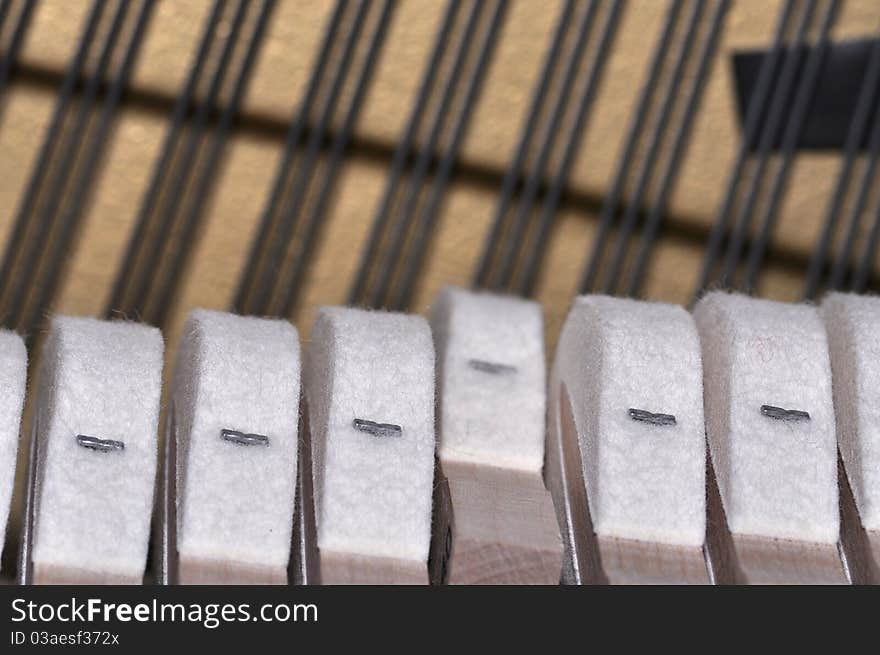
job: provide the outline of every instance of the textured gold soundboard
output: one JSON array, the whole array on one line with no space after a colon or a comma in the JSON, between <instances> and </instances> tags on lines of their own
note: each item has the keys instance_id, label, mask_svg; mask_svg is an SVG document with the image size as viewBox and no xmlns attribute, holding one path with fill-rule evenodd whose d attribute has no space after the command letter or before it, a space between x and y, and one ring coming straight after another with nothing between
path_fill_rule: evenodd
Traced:
<instances>
[{"instance_id":1,"label":"textured gold soundboard","mask_svg":"<svg viewBox=\"0 0 880 655\"><path fill-rule=\"evenodd\" d=\"M218 186L175 307L168 345L172 349L187 310L196 306L228 308L281 150L284 132L305 84L332 2L281 0L275 12L244 106L244 115L229 145ZM103 309L163 135L173 99L185 75L210 4L202 0L162 0L154 16L91 203L75 240L69 244L69 265L54 304L54 311L95 315ZM514 148L561 2L512 0L501 39L464 144L457 173L446 200L413 307L424 311L441 284L468 285L489 223L503 172ZM403 0L397 9L361 117L295 323L306 333L316 305L344 302L384 182L395 143L404 125L444 4L426 0ZM738 0L731 9L681 173L645 287L647 298L686 303L694 286L706 235L722 195L739 136L729 55L734 50L767 47L780 2ZM576 287L587 254L599 203L609 181L667 4L659 0L633 0L625 5L619 34L554 233L536 295L545 306L551 343ZM52 108L54 95L90 4L84 0L40 2L12 85L0 135L0 244L4 242ZM760 294L779 299L796 299L805 266L818 235L825 200L831 189L840 156L833 153L799 155L773 244L774 252L762 274ZM833 34L834 38L872 36L880 19L880 4L846 2Z\"/></svg>"}]
</instances>

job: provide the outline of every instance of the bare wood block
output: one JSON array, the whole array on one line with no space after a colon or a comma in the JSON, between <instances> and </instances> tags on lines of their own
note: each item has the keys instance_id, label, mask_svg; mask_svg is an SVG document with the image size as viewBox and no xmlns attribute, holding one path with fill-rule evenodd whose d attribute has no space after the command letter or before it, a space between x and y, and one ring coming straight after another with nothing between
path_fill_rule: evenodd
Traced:
<instances>
[{"instance_id":1,"label":"bare wood block","mask_svg":"<svg viewBox=\"0 0 880 655\"><path fill-rule=\"evenodd\" d=\"M389 584L406 585L423 585L428 582L426 565L407 559L376 556L365 556L334 552L324 548L320 552L321 584L332 585L385 585Z\"/></svg>"},{"instance_id":2,"label":"bare wood block","mask_svg":"<svg viewBox=\"0 0 880 655\"><path fill-rule=\"evenodd\" d=\"M710 583L713 578L705 556L705 453L698 335L689 317L682 309L664 305L586 296L576 300L563 329L551 379L551 403L547 477L567 539L567 581L583 584L594 583L635 584Z\"/></svg>"},{"instance_id":3,"label":"bare wood block","mask_svg":"<svg viewBox=\"0 0 880 655\"><path fill-rule=\"evenodd\" d=\"M546 390L542 310L537 303L516 298L446 287L433 307L432 325L438 358L440 428L438 454L449 487L453 521L447 583L454 584L556 584L560 579L562 547L552 501L543 481ZM434 539L446 539L445 534L434 535Z\"/></svg>"},{"instance_id":4,"label":"bare wood block","mask_svg":"<svg viewBox=\"0 0 880 655\"><path fill-rule=\"evenodd\" d=\"M737 535L733 535L733 541L737 554L740 570L749 584L841 584L847 581L838 550L837 544L812 543L782 539Z\"/></svg>"},{"instance_id":5,"label":"bare wood block","mask_svg":"<svg viewBox=\"0 0 880 655\"><path fill-rule=\"evenodd\" d=\"M449 565L448 584L557 584L560 576L562 552L552 501L539 474L465 463L452 462L445 465L443 469L449 481L454 517L452 556Z\"/></svg>"},{"instance_id":6,"label":"bare wood block","mask_svg":"<svg viewBox=\"0 0 880 655\"><path fill-rule=\"evenodd\" d=\"M668 584L672 582L680 584L707 584L709 580L703 547L669 545L652 542L604 537L598 537L598 545L604 574L610 584Z\"/></svg>"},{"instance_id":7,"label":"bare wood block","mask_svg":"<svg viewBox=\"0 0 880 655\"><path fill-rule=\"evenodd\" d=\"M454 561L448 581L449 584L516 584L520 585L549 584L549 580L558 580L560 576L560 555L556 548L543 549L523 547L494 542L464 538L458 538L455 543Z\"/></svg>"},{"instance_id":8,"label":"bare wood block","mask_svg":"<svg viewBox=\"0 0 880 655\"><path fill-rule=\"evenodd\" d=\"M97 571L78 567L38 564L34 564L31 584L42 585L139 585L143 583L143 575L128 575Z\"/></svg>"},{"instance_id":9,"label":"bare wood block","mask_svg":"<svg viewBox=\"0 0 880 655\"><path fill-rule=\"evenodd\" d=\"M286 567L282 568L275 566L263 566L236 561L212 560L187 556L180 556L178 561L179 569L177 583L187 585L214 585L219 584L242 585L283 585L288 583Z\"/></svg>"}]
</instances>

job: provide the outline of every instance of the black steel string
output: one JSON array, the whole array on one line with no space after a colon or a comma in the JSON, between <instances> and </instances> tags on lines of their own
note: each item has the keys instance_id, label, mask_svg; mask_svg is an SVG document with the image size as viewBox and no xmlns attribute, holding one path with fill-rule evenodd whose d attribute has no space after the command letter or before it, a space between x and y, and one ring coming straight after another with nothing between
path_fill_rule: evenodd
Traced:
<instances>
[{"instance_id":1,"label":"black steel string","mask_svg":"<svg viewBox=\"0 0 880 655\"><path fill-rule=\"evenodd\" d=\"M15 284L23 284L22 278L16 275L16 265L19 255L24 251L26 244L24 240L31 225L31 216L37 204L45 177L49 172L51 162L56 148L59 144L65 120L76 86L93 44L107 3L106 0L96 0L88 16L75 53L68 68L58 94L52 116L19 206L11 234L6 246L0 271L0 299ZM4 302L3 323L8 327L13 325L8 321L10 304Z\"/></svg>"},{"instance_id":2,"label":"black steel string","mask_svg":"<svg viewBox=\"0 0 880 655\"><path fill-rule=\"evenodd\" d=\"M559 16L556 27L551 36L550 46L538 80L538 85L533 93L513 159L508 167L503 180L490 231L487 236L473 282L475 287L489 288L492 265L506 225L508 214L515 190L523 174L523 170L551 83L556 70L566 34L571 26L571 19L575 6L575 0L567 0Z\"/></svg>"},{"instance_id":3,"label":"black steel string","mask_svg":"<svg viewBox=\"0 0 880 655\"><path fill-rule=\"evenodd\" d=\"M415 212L424 181L427 176L457 89L459 80L464 70L470 49L478 30L483 7L483 2L474 2L467 20L464 33L455 52L452 67L445 82L432 119L431 128L425 143L421 144L421 148L413 170L410 174L408 181L409 186L404 195L395 221L390 228L389 245L382 265L377 274L377 278L367 298L366 304L371 307L381 307L391 285L391 279Z\"/></svg>"},{"instance_id":4,"label":"black steel string","mask_svg":"<svg viewBox=\"0 0 880 655\"><path fill-rule=\"evenodd\" d=\"M33 11L36 6L36 0L25 0L20 11L7 48L0 58L0 94L2 94L8 81L31 22ZM11 0L4 3L4 14L8 13ZM0 20L1 26L5 19L5 14ZM0 113L4 107L0 103Z\"/></svg>"},{"instance_id":5,"label":"black steel string","mask_svg":"<svg viewBox=\"0 0 880 655\"><path fill-rule=\"evenodd\" d=\"M844 289L845 280L855 246L861 223L861 218L873 187L880 158L880 101L874 113L875 114L869 142L868 164L863 171L857 197L847 217L846 225L848 226L845 237L844 244L834 263L828 286L833 289Z\"/></svg>"},{"instance_id":6,"label":"black steel string","mask_svg":"<svg viewBox=\"0 0 880 655\"><path fill-rule=\"evenodd\" d=\"M589 111L602 80L606 62L616 35L623 2L613 2L608 12L602 32L576 112L576 119L565 137L566 148L560 165L545 197L537 223L537 233L534 246L530 249L520 276L520 282L513 288L521 295L528 296L532 295L549 237L551 228L563 191L567 184L571 168L576 158L586 124L589 117Z\"/></svg>"},{"instance_id":7,"label":"black steel string","mask_svg":"<svg viewBox=\"0 0 880 655\"><path fill-rule=\"evenodd\" d=\"M126 289L136 272L135 268L138 261L163 184L174 162L174 154L204 68L208 60L217 30L223 15L227 0L216 0L208 20L182 92L177 97L171 119L171 125L165 137L158 162L153 169L152 175L138 213L134 232L128 243L121 267L115 278L114 284L104 315L111 318L116 312L116 308L122 306ZM148 275L147 271L143 271L143 275Z\"/></svg>"},{"instance_id":8,"label":"black steel string","mask_svg":"<svg viewBox=\"0 0 880 655\"><path fill-rule=\"evenodd\" d=\"M141 244L138 273L128 284L128 292L114 308L127 314L133 313L143 320L149 321L145 313L156 277L158 245L166 243L172 232L179 210L185 199L187 186L192 184L203 136L208 127L211 115L221 94L228 70L233 59L236 47L247 20L248 0L239 0L228 34L212 73L207 93L198 106L181 153L172 168L161 172L170 187L159 197L145 196L143 204L156 204L157 208L150 239ZM161 253L159 260L167 253Z\"/></svg>"},{"instance_id":9,"label":"black steel string","mask_svg":"<svg viewBox=\"0 0 880 655\"><path fill-rule=\"evenodd\" d=\"M391 169L379 207L374 216L373 225L361 258L357 274L349 292L348 304L356 304L364 293L368 281L371 265L387 226L393 215L393 205L407 161L413 148L413 144L427 106L434 89L435 82L439 74L443 58L455 25L455 20L461 4L459 0L450 0L441 27L437 35L427 67L421 81L416 100L408 119L403 138L399 141L394 153Z\"/></svg>"},{"instance_id":10,"label":"black steel string","mask_svg":"<svg viewBox=\"0 0 880 655\"><path fill-rule=\"evenodd\" d=\"M497 41L507 7L507 0L498 0L492 13L489 25L480 44L476 62L465 92L465 97L456 119L451 140L445 151L437 172L430 195L424 209L416 219L413 240L413 246L406 258L402 280L388 304L390 308L401 311L409 307L418 273L422 264L429 237L431 233L462 141L464 137Z\"/></svg>"},{"instance_id":11,"label":"black steel string","mask_svg":"<svg viewBox=\"0 0 880 655\"><path fill-rule=\"evenodd\" d=\"M367 56L358 76L358 81L342 128L334 140L331 151L329 165L323 176L322 186L312 212L308 216L303 229L304 235L292 258L292 268L281 296L283 302L281 316L288 316L292 313L298 298L306 268L306 263L316 241L319 228L323 222L346 147L352 132L375 68L376 61L381 50L392 14L396 4L395 0L385 0L378 23L374 30Z\"/></svg>"},{"instance_id":12,"label":"black steel string","mask_svg":"<svg viewBox=\"0 0 880 655\"><path fill-rule=\"evenodd\" d=\"M363 0L358 5L352 26L346 37L344 47L333 82L320 110L318 122L309 135L306 152L303 156L292 183L289 202L280 219L268 253L263 256L263 267L273 278L266 280L253 291L253 300L251 305L258 313L271 314L275 288L274 275L281 270L285 254L296 230L303 207L307 200L309 185L316 168L333 112L344 88L362 31L369 13L370 4L368 0Z\"/></svg>"},{"instance_id":13,"label":"black steel string","mask_svg":"<svg viewBox=\"0 0 880 655\"><path fill-rule=\"evenodd\" d=\"M99 60L88 82L73 118L73 127L62 136L60 132L67 116L59 115L58 133L48 132L39 161L40 167L34 169L22 206L16 219L16 225L11 245L15 249L7 252L9 259L4 262L4 268L8 263L10 274L20 261L20 270L31 272L36 269L42 250L41 245L52 227L55 211L61 200L60 195L68 180L68 175L75 160L75 156L91 114L91 109L112 55L113 49L122 29L127 6L120 6L115 14L100 51ZM9 326L17 327L27 289L21 280L13 289L7 303L6 319ZM17 243L19 223L22 238L28 230L39 237ZM61 147L60 162L52 168L52 158L56 145ZM89 49L90 42L81 51L83 56L78 75ZM71 94L75 87L76 80L72 80L70 87ZM36 206L42 196L44 202L42 207ZM62 141L56 144L54 138L62 137ZM70 99L65 99L64 112ZM93 40L94 33L90 33L88 39ZM48 191L43 188L43 183L48 184ZM43 177L50 173L48 181Z\"/></svg>"},{"instance_id":14,"label":"black steel string","mask_svg":"<svg viewBox=\"0 0 880 655\"><path fill-rule=\"evenodd\" d=\"M854 292L861 293L865 292L872 271L878 245L880 241L880 204L879 202L875 212L874 221L857 268L853 276L851 288Z\"/></svg>"},{"instance_id":15,"label":"black steel string","mask_svg":"<svg viewBox=\"0 0 880 655\"><path fill-rule=\"evenodd\" d=\"M848 263L858 227L860 216L866 203L870 190L875 188L875 180L878 164L880 160L880 98L878 98L878 105L875 110L874 123L869 148L869 164L865 169L857 204L853 209L850 227L850 233L847 238L850 243L850 247L846 253L846 260L842 257L837 261L838 274L842 282L844 268ZM875 215L871 230L866 240L858 265L851 278L851 290L860 293L864 293L869 282L876 256L876 252L880 238L880 200L876 200Z\"/></svg>"},{"instance_id":16,"label":"black steel string","mask_svg":"<svg viewBox=\"0 0 880 655\"><path fill-rule=\"evenodd\" d=\"M854 166L869 129L871 118L875 110L875 101L880 80L880 37L873 42L869 60L862 82L855 110L848 131L844 148L844 156L832 196L828 205L821 234L809 265L802 297L806 299L813 299L819 291L821 275L825 266L832 240L842 213Z\"/></svg>"},{"instance_id":17,"label":"black steel string","mask_svg":"<svg viewBox=\"0 0 880 655\"><path fill-rule=\"evenodd\" d=\"M287 132L282 159L277 169L271 192L261 216L259 229L251 247L247 263L243 271L232 307L234 311L245 313L264 313L264 309L254 307L250 300L250 296L256 284L271 284L260 274L263 254L268 248L274 230L279 209L289 187L289 181L303 136L309 123L312 110L315 103L335 46L349 0L338 0L325 31L316 61L302 100ZM270 275L274 272L270 271L266 275Z\"/></svg>"},{"instance_id":18,"label":"black steel string","mask_svg":"<svg viewBox=\"0 0 880 655\"><path fill-rule=\"evenodd\" d=\"M793 89L796 89L805 40L816 9L816 0L810 0L806 5L800 20L795 38L786 55L769 109L769 113L763 126L758 147L758 158L756 168L749 182L744 203L737 213L719 280L720 287L728 287L733 283L743 247L748 236L755 208L760 196L773 145L789 109L789 98Z\"/></svg>"},{"instance_id":19,"label":"black steel string","mask_svg":"<svg viewBox=\"0 0 880 655\"><path fill-rule=\"evenodd\" d=\"M648 190L656 162L660 153L668 122L672 116L681 83L697 36L705 6L705 2L698 2L694 5L688 20L684 36L676 57L661 107L645 152L641 157L641 163L636 176L636 186L630 197L615 239L616 245L604 286L604 292L610 294L616 291L626 257L628 241L642 209L644 195Z\"/></svg>"},{"instance_id":20,"label":"black steel string","mask_svg":"<svg viewBox=\"0 0 880 655\"><path fill-rule=\"evenodd\" d=\"M771 47L763 58L753 93L749 101L744 120L742 134L735 162L728 180L724 199L721 204L709 236L693 300L697 298L707 286L717 262L718 254L733 211L740 182L752 148L755 142L774 89L774 82L780 62L785 54L785 39L797 4L796 0L788 0L781 11Z\"/></svg>"},{"instance_id":21,"label":"black steel string","mask_svg":"<svg viewBox=\"0 0 880 655\"><path fill-rule=\"evenodd\" d=\"M776 178L769 190L770 192L770 200L765 211L761 214L764 219L761 224L761 235L769 235L772 231L764 226L771 225L776 217L776 209L784 194L785 190L785 180L787 176L788 167L786 162L790 161L790 156L785 157L785 139L783 139L783 153L784 157L782 166L776 173ZM829 235L835 231L827 225L827 222L833 219L835 225L839 224L842 219L843 209L842 200L835 199L839 194L841 197L845 196L846 187L841 185L842 179L852 177L846 173L852 170L853 162L856 157L849 152L849 144L845 149L843 162L838 185L835 189L834 194L831 198L828 206L826 219L826 225L823 229L830 229ZM54 206L57 211L42 212L40 215L47 215L51 217L51 230L53 234L58 230L60 226L66 225L65 221L60 223L57 214L61 214L62 210L57 209L63 203L57 202L53 199L72 194L69 186L73 180L79 180L84 179L78 176L79 172L76 169L76 165L70 168L75 171L77 176L71 175L69 180L61 180L62 186L60 192L55 194L50 194L45 191L38 193L35 203L42 202L48 205L50 208ZM762 236L756 241L747 241L741 244L750 247L749 260L749 266L746 272L747 279L750 280L755 277L762 256L768 242L769 236ZM860 108L850 126L850 132L848 136L848 143L856 138L855 135L856 125L861 121L861 129L862 141L864 138L864 133L867 128L867 118L870 118L869 113L861 114L869 105L863 104L868 101L860 99L859 104ZM419 235L424 233L421 231L416 231L416 237L411 237L408 233L412 231L412 226L419 225L424 219L422 214L416 212L414 217L405 217L410 221L407 230L406 242L412 241L416 243L420 241ZM821 249L821 258L814 252L811 262L818 260L822 266L827 265L827 257L830 239L823 238L818 245ZM801 85L806 84L805 77L809 78L810 76L803 73L798 73L796 81L797 85L796 87L797 91L795 95L807 93L802 89L807 88ZM54 169L57 164L53 161L48 168L49 173L44 173L44 176L50 176L53 188L58 182L58 178ZM511 191L511 199L520 180L521 170L512 176ZM78 146L74 149L74 153L80 148L90 148L86 151L91 153L91 136L94 132L94 129L90 130L84 130L83 133L89 135L89 139L86 146ZM412 268L410 261L412 256L407 253L405 257L396 261L397 265L405 264L407 269ZM646 229L642 231L642 245L644 245L646 238L646 234L651 234L649 228L652 224L650 217L646 224ZM794 132L794 125L802 121L790 121L787 125L785 129L786 134ZM849 259L842 257L834 262L835 267L842 265L845 272L846 263ZM872 239L870 237L866 244L865 252L860 253L863 255L860 261L864 261L864 257L871 248ZM294 267L300 266L300 262L305 258L294 258L294 261L290 264ZM66 153L71 145L67 139L70 137L65 137L64 145ZM640 254L637 258L637 262L636 271L638 268L638 262L645 261L641 255L643 248L640 248ZM807 58L807 66L800 65L798 70L803 70L809 68L809 54ZM853 283L855 284L860 272L856 271L853 274ZM80 161L83 157L83 155L74 154L74 161ZM39 281L38 286L46 286L48 279ZM805 106L807 103L800 104L795 101L794 108ZM400 297L404 285L400 285L397 296ZM664 196L662 189L667 188L665 184L661 184L661 192L660 197ZM25 253L17 256L19 261L25 258ZM637 276L634 275L630 277L630 286L634 285L632 281ZM772 69L768 75L771 80L774 76L774 72ZM661 204L655 202L652 206L652 211ZM808 275L807 284L821 284L817 282L811 282ZM282 298L286 304L287 293L283 293ZM744 139L744 143L747 147L751 139ZM411 281L412 277L404 278L404 282ZM32 5L32 3L24 3L25 8ZM393 286L394 282L392 279L387 286ZM657 216L662 219L662 212L658 212ZM50 264L57 260L50 258L49 260ZM780 51L784 54L784 47L780 47ZM319 201L318 205L323 205L325 201ZM762 66L762 71L767 63L766 60ZM866 93L863 86L862 96ZM77 196L81 194L77 192L72 195ZM34 295L32 299L36 300L38 296ZM653 241L653 237L647 240L649 242ZM67 159L66 157L56 158L57 159ZM431 166L436 159L433 157ZM789 9L789 4L787 4L785 9ZM398 297L394 302L400 302ZM837 206L834 211L830 208ZM326 197L322 193L322 197L326 200ZM755 102L754 95L751 101ZM866 192L870 190L865 186ZM454 163L454 159L448 160ZM80 184L77 188L83 188ZM54 265L50 265L50 269L54 267ZM341 159L338 160L341 166ZM89 82L88 77L85 82ZM755 122L760 125L760 121ZM37 302L35 306L41 304ZM87 92L83 95L88 96ZM803 64L803 58L800 63ZM103 81L101 87L103 90ZM329 196L329 192L325 195ZM283 278L280 282L284 282ZM432 201L431 205L435 204ZM323 188L330 188L326 186ZM821 276L821 269L819 274ZM534 171L529 172L534 173Z\"/></svg>"},{"instance_id":22,"label":"black steel string","mask_svg":"<svg viewBox=\"0 0 880 655\"><path fill-rule=\"evenodd\" d=\"M745 290L750 291L756 287L759 269L776 224L780 204L788 187L790 167L812 102L828 49L830 31L837 17L841 4L838 0L831 0L823 17L817 42L809 51L791 111L785 126L782 145L782 164L778 167L771 189L769 201L766 205L759 223L758 237L752 243L748 255L745 274Z\"/></svg>"},{"instance_id":23,"label":"black steel string","mask_svg":"<svg viewBox=\"0 0 880 655\"><path fill-rule=\"evenodd\" d=\"M725 17L729 8L729 0L720 0L717 5L709 33L705 41L701 52L697 55L698 69L689 91L683 115L680 120L666 167L661 179L660 189L645 222L639 247L625 293L629 296L635 296L639 293L644 277L651 250L671 192L687 143L711 65L714 60Z\"/></svg>"},{"instance_id":24,"label":"black steel string","mask_svg":"<svg viewBox=\"0 0 880 655\"><path fill-rule=\"evenodd\" d=\"M633 162L644 125L649 113L662 68L674 37L676 26L684 4L683 0L675 0L668 10L662 32L654 53L651 65L637 102L637 108L630 125L627 137L611 188L608 192L601 211L596 235L593 242L586 269L580 287L581 293L589 293L595 287L606 242Z\"/></svg>"},{"instance_id":25,"label":"black steel string","mask_svg":"<svg viewBox=\"0 0 880 655\"><path fill-rule=\"evenodd\" d=\"M528 220L532 212L549 162L568 109L571 95L581 69L600 2L593 0L584 12L575 32L577 37L564 69L555 104L544 128L542 142L523 189L505 238L500 246L499 262L495 283L489 287L497 290L509 285L514 269L518 247L523 240L528 226Z\"/></svg>"},{"instance_id":26,"label":"black steel string","mask_svg":"<svg viewBox=\"0 0 880 655\"><path fill-rule=\"evenodd\" d=\"M12 0L2 0L0 3L0 34L2 34L3 27L5 22L6 18L10 12L12 4Z\"/></svg>"},{"instance_id":27,"label":"black steel string","mask_svg":"<svg viewBox=\"0 0 880 655\"><path fill-rule=\"evenodd\" d=\"M40 189L49 170L51 161L63 129L65 118L81 73L87 59L101 20L106 4L106 0L96 0L88 16L75 53L71 60L59 91L51 119L42 143L18 209L12 231L6 246L0 271L0 299L12 284L23 284L22 279L15 275L17 259L24 249L25 245L24 241L31 223L31 216L40 196ZM3 324L11 327L9 320L9 303L4 303Z\"/></svg>"},{"instance_id":28,"label":"black steel string","mask_svg":"<svg viewBox=\"0 0 880 655\"><path fill-rule=\"evenodd\" d=\"M64 259L64 249L69 246L73 233L80 219L87 195L93 187L93 181L115 119L117 106L127 85L146 33L155 5L155 0L144 0L118 71L106 96L94 133L89 135L89 149L75 183L71 199L66 202L59 219L58 234L54 237L49 254L48 271L37 280L36 291L32 293L31 311L22 325L25 331L30 332L37 326L56 289Z\"/></svg>"},{"instance_id":29,"label":"black steel string","mask_svg":"<svg viewBox=\"0 0 880 655\"><path fill-rule=\"evenodd\" d=\"M146 316L154 316L154 324L162 326L166 324L172 305L172 297L178 286L188 252L192 247L196 230L204 212L205 203L216 180L216 172L225 149L227 135L237 114L251 78L251 73L266 31L276 0L263 0L230 98L225 105L213 135L205 165L200 169L189 211L185 214L180 237L169 244L171 263L166 275L162 276L154 294L153 312Z\"/></svg>"}]
</instances>

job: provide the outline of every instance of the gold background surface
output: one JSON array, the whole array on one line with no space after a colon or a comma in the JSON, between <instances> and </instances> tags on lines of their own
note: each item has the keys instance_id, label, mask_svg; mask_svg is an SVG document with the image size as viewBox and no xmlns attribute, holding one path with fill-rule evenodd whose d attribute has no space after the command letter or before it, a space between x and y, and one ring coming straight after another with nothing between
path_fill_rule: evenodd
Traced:
<instances>
[{"instance_id":1,"label":"gold background surface","mask_svg":"<svg viewBox=\"0 0 880 655\"><path fill-rule=\"evenodd\" d=\"M467 170L487 170L501 176L510 160L561 3L553 0L512 0L499 44L461 153L459 171L450 187L413 308L423 311L442 284L468 284L490 223L498 189L484 179L468 179ZM426 0L400 1L350 149L295 322L306 334L316 305L343 303L383 187L391 154L405 122L445 4ZM680 175L669 205L666 234L657 243L643 295L671 302L687 302L696 280L705 235L713 220L739 140L729 55L736 50L768 46L781 2L737 0L731 8ZM135 99L123 103L103 167L75 242L69 245L69 268L53 305L56 311L79 314L102 312L166 127L168 112L163 105L145 107ZM169 347L188 310L195 306L228 308L281 151L283 135L260 133L244 124L229 141L225 162L174 310ZM75 46L89 2L48 0L39 4L21 56L21 73L14 78L0 132L0 247L5 245L19 197L27 179L52 108L58 81ZM608 186L668 3L662 0L630 0L624 7L621 26L569 186L568 194L600 200ZM243 107L245 116L284 125L289 120L306 83L332 3L300 0L279 1ZM210 5L206 0L162 0L155 14L132 80L136 96L153 95L172 100L184 79ZM839 162L836 153L798 155L772 246L806 263L814 245ZM560 210L536 296L545 306L551 343L576 287L594 231L595 212L569 203ZM880 4L869 1L846 2L833 33L835 39L872 35L880 21ZM767 262L759 291L770 298L795 299L800 291L802 272ZM380 144L376 147L362 153L361 144ZM36 74L54 70L56 78Z\"/></svg>"}]
</instances>

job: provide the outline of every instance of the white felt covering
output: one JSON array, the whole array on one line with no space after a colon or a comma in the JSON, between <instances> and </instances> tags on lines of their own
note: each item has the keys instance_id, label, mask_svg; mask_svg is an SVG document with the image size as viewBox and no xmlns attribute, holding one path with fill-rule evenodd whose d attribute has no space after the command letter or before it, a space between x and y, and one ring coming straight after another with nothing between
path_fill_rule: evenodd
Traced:
<instances>
[{"instance_id":1,"label":"white felt covering","mask_svg":"<svg viewBox=\"0 0 880 655\"><path fill-rule=\"evenodd\" d=\"M880 297L833 293L824 298L821 309L827 330L831 357L834 402L837 421L838 444L862 523L866 530L880 531L880 401Z\"/></svg>"},{"instance_id":2,"label":"white felt covering","mask_svg":"<svg viewBox=\"0 0 880 655\"><path fill-rule=\"evenodd\" d=\"M305 386L312 440L315 502L318 545L321 551L393 558L426 563L430 541L435 442L434 429L434 350L429 326L422 317L337 307L320 309L306 355ZM377 437L354 429L354 418L402 426L401 437Z\"/></svg>"},{"instance_id":3,"label":"white felt covering","mask_svg":"<svg viewBox=\"0 0 880 655\"><path fill-rule=\"evenodd\" d=\"M677 306L598 296L576 297L560 336L551 377L551 389L556 409L564 386L569 393L583 461L584 478L594 531L599 536L686 546L702 546L705 534L705 448L699 339L689 313ZM675 426L655 426L632 420L627 412L631 408L675 415Z\"/></svg>"},{"instance_id":4,"label":"white felt covering","mask_svg":"<svg viewBox=\"0 0 880 655\"><path fill-rule=\"evenodd\" d=\"M542 312L539 304L521 299L446 287L441 293L433 311L432 322L438 359L440 398L440 432L438 444L441 461L461 461L540 473L544 463L546 379ZM473 368L468 362L475 360L515 367L515 374L491 374Z\"/></svg>"},{"instance_id":5,"label":"white felt covering","mask_svg":"<svg viewBox=\"0 0 880 655\"><path fill-rule=\"evenodd\" d=\"M191 312L181 342L173 384L173 398L178 446L178 552L183 556L204 560L237 562L272 567L286 567L289 557L295 493L300 382L300 351L297 330L287 321L238 316L226 313L198 309ZM235 444L221 439L222 429L268 436L269 446Z\"/></svg>"},{"instance_id":6,"label":"white felt covering","mask_svg":"<svg viewBox=\"0 0 880 655\"><path fill-rule=\"evenodd\" d=\"M20 424L25 392L27 373L27 353L23 340L17 334L7 331L0 331L0 387L4 391L0 397L0 552L2 552L13 490L20 432Z\"/></svg>"},{"instance_id":7,"label":"white felt covering","mask_svg":"<svg viewBox=\"0 0 880 655\"><path fill-rule=\"evenodd\" d=\"M122 321L107 322L90 318L55 316L44 350L37 412L39 453L39 474L36 490L32 560L35 565L82 570L102 575L136 579L144 574L152 513L157 457L157 434L163 360L163 342L159 329ZM125 442L125 450L101 453L77 445L76 438L79 434Z\"/></svg>"},{"instance_id":8,"label":"white felt covering","mask_svg":"<svg viewBox=\"0 0 880 655\"><path fill-rule=\"evenodd\" d=\"M836 543L839 531L836 438L831 386L831 373L825 329L817 309L811 305L782 303L720 292L708 293L695 307L695 317L702 341L707 431L710 451L729 528L735 534L822 543ZM759 411L763 404L809 412L811 421L791 422L768 418Z\"/></svg>"}]
</instances>

